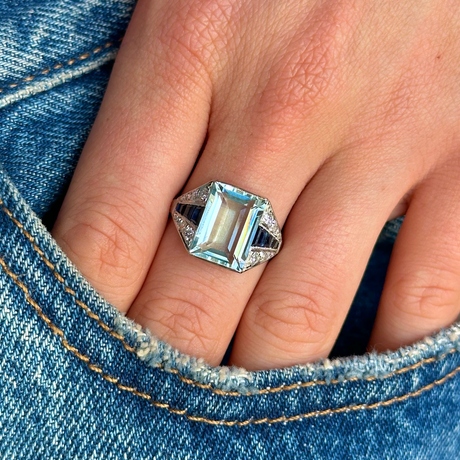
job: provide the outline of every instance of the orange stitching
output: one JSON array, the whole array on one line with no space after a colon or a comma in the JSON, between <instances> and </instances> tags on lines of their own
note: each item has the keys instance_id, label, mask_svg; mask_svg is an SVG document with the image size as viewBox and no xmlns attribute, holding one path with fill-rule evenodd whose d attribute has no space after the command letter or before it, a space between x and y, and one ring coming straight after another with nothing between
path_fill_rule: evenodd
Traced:
<instances>
[{"instance_id":1,"label":"orange stitching","mask_svg":"<svg viewBox=\"0 0 460 460\"><path fill-rule=\"evenodd\" d=\"M40 71L36 74L26 77L17 82L9 84L5 87L0 89L0 93L9 88L15 88L21 84L25 82L29 82L41 75L45 75L50 73L51 69L57 70L65 66L70 66L74 64L78 61L84 60L100 52L104 49L114 46L116 42L122 42L123 36L114 42L107 42L103 45L95 48L90 52L86 52L75 58L70 59L63 63L59 63L54 65L50 68L46 68Z\"/></svg>"},{"instance_id":2,"label":"orange stitching","mask_svg":"<svg viewBox=\"0 0 460 460\"><path fill-rule=\"evenodd\" d=\"M32 244L33 248L40 256L44 262L50 269L59 282L64 285L65 291L73 296L76 302L87 314L91 318L97 321L100 326L107 332L115 338L121 341L124 347L129 351L135 353L135 349L125 342L123 337L115 331L112 330L108 325L101 321L97 314L94 313L88 306L78 299L77 300L75 291L66 285L63 277L56 271L55 267L46 257L43 252L36 244L34 239L30 233L25 230L23 225L14 217L9 209L5 207L4 201L0 197L0 204L5 212Z\"/></svg>"},{"instance_id":3,"label":"orange stitching","mask_svg":"<svg viewBox=\"0 0 460 460\"><path fill-rule=\"evenodd\" d=\"M288 385L282 385L277 387L260 389L253 393L242 393L234 391L226 391L214 388L211 384L204 384L180 375L180 371L174 368L168 369L161 365L156 367L160 370L177 375L180 380L186 384L196 386L202 389L209 390L217 395L237 397L244 396L251 396L281 392L321 385L336 384L361 380L366 381L371 381L379 379L386 379L418 368L425 364L440 360L450 354L457 352L455 348L451 349L438 357L425 358L413 364L391 372L380 377L371 376L363 378L353 377L346 379L331 379L329 382L324 380L319 380L304 382L299 382ZM135 349L127 343L121 335L112 329L95 313L84 303L76 298L76 292L67 286L63 277L56 271L55 267L46 257L43 252L37 245L33 237L24 227L22 223L17 220L6 206L3 200L0 197L0 205L4 211L31 243L34 249L40 256L44 262L51 270L60 283L64 285L65 291L72 295L79 306L84 309L88 316L95 321L107 332L122 343L125 349L137 355Z\"/></svg>"},{"instance_id":4,"label":"orange stitching","mask_svg":"<svg viewBox=\"0 0 460 460\"><path fill-rule=\"evenodd\" d=\"M121 384L118 378L117 378L104 373L101 367L90 362L90 358L82 353L76 348L68 343L64 336L64 332L51 321L43 312L41 308L31 297L28 288L19 280L17 275L10 271L4 260L0 256L0 264L5 272L12 278L15 283L24 293L27 301L31 304L38 314L55 334L59 336L64 347L71 352L81 360L86 363L90 370L94 371L99 374L106 380L116 385L120 390L129 392L137 396L144 398L157 408L165 409L174 414L184 416L191 421L200 422L213 425L234 426L240 427L249 425L282 423L291 422L313 417L345 412L350 410L354 411L368 409L373 409L382 406L389 406L397 402L400 402L419 395L422 393L442 384L460 372L460 365L443 377L412 392L386 400L370 404L358 404L329 409L320 410L291 416L281 416L277 418L268 418L240 420L217 420L204 417L191 415L187 414L187 409L181 409L173 408L167 403L154 400L150 394L140 391L133 387Z\"/></svg>"}]
</instances>

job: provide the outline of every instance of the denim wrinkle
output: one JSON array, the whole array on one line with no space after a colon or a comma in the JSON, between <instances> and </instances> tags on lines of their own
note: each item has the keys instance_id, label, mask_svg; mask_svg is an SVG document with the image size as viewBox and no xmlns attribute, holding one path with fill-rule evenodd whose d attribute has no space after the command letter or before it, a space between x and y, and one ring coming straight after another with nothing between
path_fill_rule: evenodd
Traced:
<instances>
[{"instance_id":1,"label":"denim wrinkle","mask_svg":"<svg viewBox=\"0 0 460 460\"><path fill-rule=\"evenodd\" d=\"M114 48L121 39L114 42L106 42L103 46L99 46L75 58L72 58L65 62L56 64L49 68L43 69L40 73L23 78L20 82L10 83L6 87L0 88L0 109L10 104L50 89L90 72L115 59L117 52Z\"/></svg>"}]
</instances>

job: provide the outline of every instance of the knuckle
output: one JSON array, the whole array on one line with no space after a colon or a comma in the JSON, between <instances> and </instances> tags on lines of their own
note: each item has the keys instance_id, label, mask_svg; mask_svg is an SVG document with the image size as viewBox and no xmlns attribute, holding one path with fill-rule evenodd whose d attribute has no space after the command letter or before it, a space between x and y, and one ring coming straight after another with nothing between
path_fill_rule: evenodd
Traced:
<instances>
[{"instance_id":1,"label":"knuckle","mask_svg":"<svg viewBox=\"0 0 460 460\"><path fill-rule=\"evenodd\" d=\"M350 28L347 24L348 20L341 12L330 9L313 18L307 17L307 25L299 27L299 31L285 46L284 52L280 54L280 58L274 61L270 70L270 76L267 80L261 92L260 99L260 107L263 112L267 112L281 124L287 124L294 118L303 118L308 115L339 86L338 73L340 54L345 45L344 38L347 34L341 29Z\"/></svg>"},{"instance_id":2,"label":"knuckle","mask_svg":"<svg viewBox=\"0 0 460 460\"><path fill-rule=\"evenodd\" d=\"M377 96L375 96L374 102L369 105L365 113L366 117L366 134L362 134L367 138L369 144L375 149L376 142L400 142L400 133L402 129L404 133L419 137L420 123L426 123L428 119L426 112L419 110L420 106L424 104L422 99L428 97L424 94L431 85L421 80L424 76L417 75L420 70L406 69L398 77L395 82L390 83L388 87ZM417 125L417 129L413 128Z\"/></svg>"},{"instance_id":3,"label":"knuckle","mask_svg":"<svg viewBox=\"0 0 460 460\"><path fill-rule=\"evenodd\" d=\"M276 344L276 348L291 352L308 346L314 353L320 353L328 349L330 345L330 335L334 321L331 295L326 288L309 283L308 290L303 292L291 291L284 288L269 291L270 297L261 298L258 304L255 322L268 335L266 340Z\"/></svg>"},{"instance_id":4,"label":"knuckle","mask_svg":"<svg viewBox=\"0 0 460 460\"><path fill-rule=\"evenodd\" d=\"M179 2L175 8L171 8L164 23L159 29L157 37L166 47L174 58L181 56L188 62L200 68L208 68L215 64L216 51L224 49L228 39L227 35L231 26L231 19L236 3L229 0L193 0Z\"/></svg>"},{"instance_id":5,"label":"knuckle","mask_svg":"<svg viewBox=\"0 0 460 460\"><path fill-rule=\"evenodd\" d=\"M460 290L458 287L458 276L453 271L446 269L440 269L436 270L427 268L409 272L403 276L392 285L390 302L396 306L402 313L410 319L414 317L436 322L447 316L451 316L453 310L457 309L460 304Z\"/></svg>"},{"instance_id":6,"label":"knuckle","mask_svg":"<svg viewBox=\"0 0 460 460\"><path fill-rule=\"evenodd\" d=\"M76 222L61 237L67 249L73 254L86 266L91 266L91 275L89 276L108 286L124 288L130 286L138 277L138 272L142 267L145 261L140 242L135 236L134 228L124 213L116 206L104 203L80 213Z\"/></svg>"},{"instance_id":7,"label":"knuckle","mask_svg":"<svg viewBox=\"0 0 460 460\"><path fill-rule=\"evenodd\" d=\"M326 65L327 55L322 53L325 50L313 49L311 50L304 50L292 53L288 61L283 63L283 67L270 83L266 93L268 99L266 102L275 113L283 112L285 115L287 111L298 113L317 105L328 85L331 77L331 69Z\"/></svg>"},{"instance_id":8,"label":"knuckle","mask_svg":"<svg viewBox=\"0 0 460 460\"><path fill-rule=\"evenodd\" d=\"M142 317L155 324L162 338L183 352L212 361L215 356L219 356L220 350L222 348L221 325L217 323L217 318L209 313L216 310L215 300L211 306L211 299L201 291L181 288L177 291L178 286L168 286L163 289L155 288L155 293L150 296L148 302L142 309ZM175 296L173 292L181 292L181 296Z\"/></svg>"}]
</instances>

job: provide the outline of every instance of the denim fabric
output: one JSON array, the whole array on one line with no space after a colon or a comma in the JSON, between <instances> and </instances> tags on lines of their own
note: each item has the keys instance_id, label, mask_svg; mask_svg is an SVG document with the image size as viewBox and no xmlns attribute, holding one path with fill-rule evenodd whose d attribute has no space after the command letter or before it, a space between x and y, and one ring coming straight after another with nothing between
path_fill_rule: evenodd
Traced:
<instances>
[{"instance_id":1,"label":"denim fabric","mask_svg":"<svg viewBox=\"0 0 460 460\"><path fill-rule=\"evenodd\" d=\"M132 1L71 0L4 0L0 5L0 421L0 457L7 459L376 459L454 459L460 457L460 323L412 345L386 354L364 354L364 349L375 313L388 261L401 219L388 223L380 236L349 315L333 353L336 358L284 369L256 372L222 366L215 368L179 352L130 321L100 296L54 242L49 230L102 97L116 51L134 5Z\"/></svg>"}]
</instances>

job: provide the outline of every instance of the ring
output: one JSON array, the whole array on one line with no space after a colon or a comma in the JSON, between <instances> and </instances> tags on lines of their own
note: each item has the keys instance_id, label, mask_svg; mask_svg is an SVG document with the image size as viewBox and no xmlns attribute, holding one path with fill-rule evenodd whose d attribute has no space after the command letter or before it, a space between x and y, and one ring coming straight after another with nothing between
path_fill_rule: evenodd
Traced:
<instances>
[{"instance_id":1,"label":"ring","mask_svg":"<svg viewBox=\"0 0 460 460\"><path fill-rule=\"evenodd\" d=\"M229 184L218 181L211 181L174 199L170 210L174 223L189 254L241 273L272 258L279 252L282 242L281 231L269 200Z\"/></svg>"}]
</instances>

